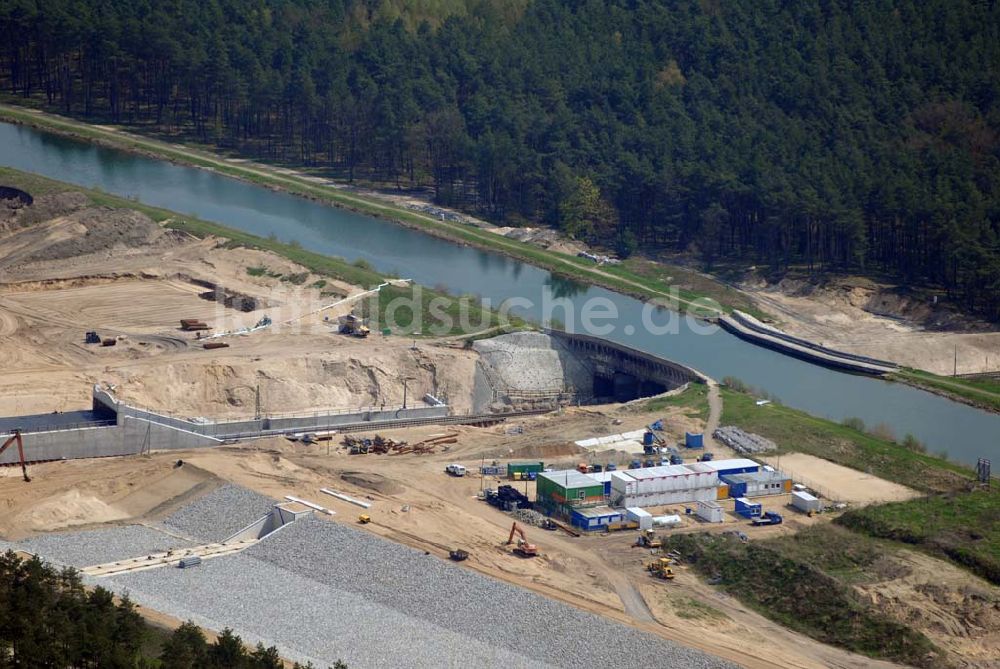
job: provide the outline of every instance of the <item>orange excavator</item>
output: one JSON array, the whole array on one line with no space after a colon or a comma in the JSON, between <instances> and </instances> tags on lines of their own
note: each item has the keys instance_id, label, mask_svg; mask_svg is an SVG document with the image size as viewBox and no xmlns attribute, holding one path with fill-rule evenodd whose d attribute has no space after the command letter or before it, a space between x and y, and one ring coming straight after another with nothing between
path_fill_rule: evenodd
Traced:
<instances>
[{"instance_id":1,"label":"orange excavator","mask_svg":"<svg viewBox=\"0 0 1000 669\"><path fill-rule=\"evenodd\" d=\"M30 482L31 480L27 473L22 440L20 430L15 429L12 436L7 439L0 448L0 455L2 455L12 444L16 442L18 449L19 459L22 471L23 478L25 482Z\"/></svg>"},{"instance_id":2,"label":"orange excavator","mask_svg":"<svg viewBox=\"0 0 1000 669\"><path fill-rule=\"evenodd\" d=\"M527 542L526 536L522 528L515 521L512 525L511 530L506 545L511 545L514 541L515 533L518 535L517 544L513 551L517 555L528 558L538 556L537 547L533 544Z\"/></svg>"}]
</instances>

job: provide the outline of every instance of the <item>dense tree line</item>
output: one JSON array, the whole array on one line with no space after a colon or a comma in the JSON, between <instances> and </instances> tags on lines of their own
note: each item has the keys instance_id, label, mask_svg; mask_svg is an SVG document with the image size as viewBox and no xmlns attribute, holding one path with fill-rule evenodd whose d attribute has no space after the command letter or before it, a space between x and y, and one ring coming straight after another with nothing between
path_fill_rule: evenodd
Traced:
<instances>
[{"instance_id":1,"label":"dense tree line","mask_svg":"<svg viewBox=\"0 0 1000 669\"><path fill-rule=\"evenodd\" d=\"M40 97L51 106L89 119L158 126L261 159L304 163L346 179L432 187L437 200L510 224L542 222L627 253L638 247L697 253L707 265L732 260L783 270L789 267L888 274L912 285L940 286L969 310L1000 319L1000 6L989 0L730 0L423 0L134 0L7 0L0 5L0 83L12 95Z\"/></svg>"},{"instance_id":2,"label":"dense tree line","mask_svg":"<svg viewBox=\"0 0 1000 669\"><path fill-rule=\"evenodd\" d=\"M260 644L249 652L241 639L230 630L226 630L211 644L194 623L184 623L166 639L157 653L150 629L127 597L116 600L112 593L100 587L90 590L84 589L78 572L71 569L58 570L36 558L24 559L10 551L0 556L0 669L12 668L155 669L282 669L284 665L276 649ZM334 669L347 669L339 661ZM295 669L308 669L297 664Z\"/></svg>"}]
</instances>

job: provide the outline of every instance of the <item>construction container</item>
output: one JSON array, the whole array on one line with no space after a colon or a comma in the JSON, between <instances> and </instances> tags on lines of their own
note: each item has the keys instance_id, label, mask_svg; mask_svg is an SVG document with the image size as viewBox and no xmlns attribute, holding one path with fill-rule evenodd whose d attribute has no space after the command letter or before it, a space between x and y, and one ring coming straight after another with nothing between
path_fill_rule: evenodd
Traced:
<instances>
[{"instance_id":1,"label":"construction container","mask_svg":"<svg viewBox=\"0 0 1000 669\"><path fill-rule=\"evenodd\" d=\"M756 472L761 470L761 465L755 461L743 458L703 461L687 465L696 471L709 472L713 472L720 476L734 474L749 473Z\"/></svg>"},{"instance_id":2,"label":"construction container","mask_svg":"<svg viewBox=\"0 0 1000 669\"><path fill-rule=\"evenodd\" d=\"M481 475L486 476L499 476L505 472L505 468L501 466L481 466L480 471Z\"/></svg>"},{"instance_id":3,"label":"construction container","mask_svg":"<svg viewBox=\"0 0 1000 669\"><path fill-rule=\"evenodd\" d=\"M604 506L584 508L574 508L570 513L570 524L584 530L590 531L607 529L608 525L619 523L625 520L624 513L620 510Z\"/></svg>"},{"instance_id":4,"label":"construction container","mask_svg":"<svg viewBox=\"0 0 1000 669\"><path fill-rule=\"evenodd\" d=\"M721 523L724 519L724 512L721 506L717 502L711 501L698 501L696 511L696 515L703 520L710 523Z\"/></svg>"},{"instance_id":5,"label":"construction container","mask_svg":"<svg viewBox=\"0 0 1000 669\"><path fill-rule=\"evenodd\" d=\"M822 511L822 504L821 500L806 492L802 491L795 491L791 493L791 503L792 507L805 513Z\"/></svg>"},{"instance_id":6,"label":"construction container","mask_svg":"<svg viewBox=\"0 0 1000 669\"><path fill-rule=\"evenodd\" d=\"M652 515L643 509L636 507L630 507L625 510L627 520L637 522L641 531L652 529Z\"/></svg>"},{"instance_id":7,"label":"construction container","mask_svg":"<svg viewBox=\"0 0 1000 669\"><path fill-rule=\"evenodd\" d=\"M757 502L753 502L746 498L735 498L735 512L739 515L749 519L761 517L762 513L762 508L761 504Z\"/></svg>"},{"instance_id":8,"label":"construction container","mask_svg":"<svg viewBox=\"0 0 1000 669\"><path fill-rule=\"evenodd\" d=\"M521 479L526 479L528 473L539 473L544 471L544 463L539 461L533 461L529 462L520 462L508 463L507 468L507 475L513 479L515 474L521 474Z\"/></svg>"},{"instance_id":9,"label":"construction container","mask_svg":"<svg viewBox=\"0 0 1000 669\"><path fill-rule=\"evenodd\" d=\"M687 465L669 465L619 472L613 472L611 480L611 502L613 506L636 507L648 507L716 499L717 495L718 478L714 472L695 472Z\"/></svg>"},{"instance_id":10,"label":"construction container","mask_svg":"<svg viewBox=\"0 0 1000 669\"><path fill-rule=\"evenodd\" d=\"M537 501L545 507L550 508L565 505L573 507L584 506L597 506L605 503L604 484L593 476L573 470L564 470L555 472L543 472L536 475L537 489Z\"/></svg>"},{"instance_id":11,"label":"construction container","mask_svg":"<svg viewBox=\"0 0 1000 669\"><path fill-rule=\"evenodd\" d=\"M202 558L198 556L189 556L181 559L178 564L179 568L183 569L201 565L202 563Z\"/></svg>"},{"instance_id":12,"label":"construction container","mask_svg":"<svg viewBox=\"0 0 1000 669\"><path fill-rule=\"evenodd\" d=\"M729 493L731 497L755 497L788 493L792 491L792 483L790 477L780 472L774 471L760 471L756 472L720 476L721 480L729 485Z\"/></svg>"},{"instance_id":13,"label":"construction container","mask_svg":"<svg viewBox=\"0 0 1000 669\"><path fill-rule=\"evenodd\" d=\"M685 432L685 446L688 448L704 448L704 437L703 433L697 433Z\"/></svg>"},{"instance_id":14,"label":"construction container","mask_svg":"<svg viewBox=\"0 0 1000 669\"><path fill-rule=\"evenodd\" d=\"M217 341L213 341L211 342L205 342L203 345L203 349L209 350L225 348L229 347L228 343Z\"/></svg>"}]
</instances>

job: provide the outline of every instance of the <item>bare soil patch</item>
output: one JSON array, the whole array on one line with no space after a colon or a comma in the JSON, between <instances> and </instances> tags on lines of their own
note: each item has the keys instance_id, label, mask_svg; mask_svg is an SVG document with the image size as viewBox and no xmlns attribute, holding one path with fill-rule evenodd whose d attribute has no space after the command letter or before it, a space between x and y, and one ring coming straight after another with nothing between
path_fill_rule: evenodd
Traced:
<instances>
[{"instance_id":1,"label":"bare soil patch","mask_svg":"<svg viewBox=\"0 0 1000 669\"><path fill-rule=\"evenodd\" d=\"M907 500L919 496L917 491L895 483L806 454L794 453L775 457L760 458L781 470L792 475L796 481L804 482L836 500L861 505L883 502Z\"/></svg>"}]
</instances>

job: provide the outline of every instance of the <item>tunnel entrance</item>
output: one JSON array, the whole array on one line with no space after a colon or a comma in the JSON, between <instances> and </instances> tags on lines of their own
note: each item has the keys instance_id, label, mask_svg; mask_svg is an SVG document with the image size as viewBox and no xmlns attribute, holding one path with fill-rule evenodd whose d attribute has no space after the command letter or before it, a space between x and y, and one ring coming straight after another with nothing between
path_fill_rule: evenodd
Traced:
<instances>
[{"instance_id":1,"label":"tunnel entrance","mask_svg":"<svg viewBox=\"0 0 1000 669\"><path fill-rule=\"evenodd\" d=\"M662 384L655 381L641 379L631 374L620 372L616 372L612 375L595 374L593 378L593 389L594 401L601 403L609 400L619 403L626 402L644 397L648 397L666 392L669 388Z\"/></svg>"}]
</instances>

